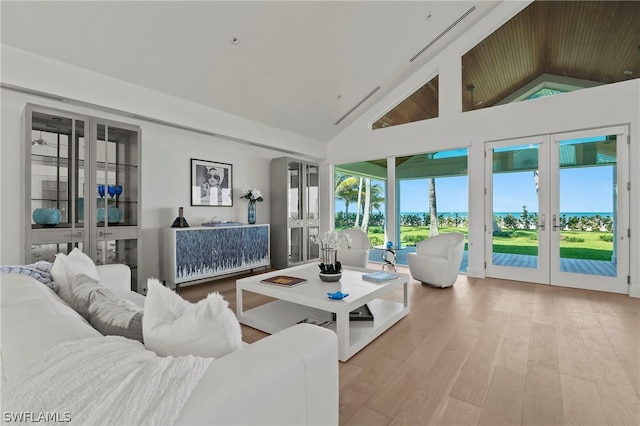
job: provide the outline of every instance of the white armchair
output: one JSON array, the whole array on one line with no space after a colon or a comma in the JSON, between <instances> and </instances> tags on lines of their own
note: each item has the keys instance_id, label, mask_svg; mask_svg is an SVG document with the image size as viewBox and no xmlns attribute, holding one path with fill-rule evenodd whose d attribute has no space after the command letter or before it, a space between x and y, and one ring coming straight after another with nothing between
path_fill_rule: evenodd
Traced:
<instances>
[{"instance_id":1,"label":"white armchair","mask_svg":"<svg viewBox=\"0 0 640 426\"><path fill-rule=\"evenodd\" d=\"M347 266L361 267L363 268L367 266L370 246L370 240L365 232L356 228L338 231L339 234L346 234L350 236L352 241L349 248L346 244L342 244L338 251L337 256L342 265Z\"/></svg>"},{"instance_id":2,"label":"white armchair","mask_svg":"<svg viewBox=\"0 0 640 426\"><path fill-rule=\"evenodd\" d=\"M416 252L407 254L408 263L411 275L416 279L427 285L438 287L447 287L451 286L455 283L461 263L464 250L464 234L456 232L437 235L424 240L416 244Z\"/></svg>"}]
</instances>

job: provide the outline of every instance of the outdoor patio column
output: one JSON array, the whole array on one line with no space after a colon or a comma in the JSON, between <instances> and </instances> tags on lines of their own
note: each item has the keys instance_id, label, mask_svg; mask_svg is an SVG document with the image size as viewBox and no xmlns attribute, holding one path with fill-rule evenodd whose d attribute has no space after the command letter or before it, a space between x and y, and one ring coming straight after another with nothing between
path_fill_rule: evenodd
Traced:
<instances>
[{"instance_id":1,"label":"outdoor patio column","mask_svg":"<svg viewBox=\"0 0 640 426\"><path fill-rule=\"evenodd\" d=\"M387 178L385 208L385 225L384 229L385 237L385 241L393 241L395 245L400 243L396 240L400 233L399 230L399 224L397 220L399 216L399 207L396 201L397 199L396 195L397 189L395 163L395 157L387 157Z\"/></svg>"}]
</instances>

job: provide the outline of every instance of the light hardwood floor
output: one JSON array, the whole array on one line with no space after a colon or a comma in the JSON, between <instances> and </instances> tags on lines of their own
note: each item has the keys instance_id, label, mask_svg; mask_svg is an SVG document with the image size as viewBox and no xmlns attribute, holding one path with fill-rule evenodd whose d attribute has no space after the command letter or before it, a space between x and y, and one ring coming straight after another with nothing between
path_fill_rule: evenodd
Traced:
<instances>
[{"instance_id":1,"label":"light hardwood floor","mask_svg":"<svg viewBox=\"0 0 640 426\"><path fill-rule=\"evenodd\" d=\"M410 314L345 363L340 363L340 425L519 425L640 425L640 300L621 295L491 279L475 279L460 275L453 288L435 289L424 286L414 279L410 283ZM196 302L212 291L219 291L235 310L235 280L238 276L201 285L185 287L180 291L184 298ZM244 341L251 342L264 338L265 333L243 326ZM246 294L244 306L257 306L270 300L262 296ZM390 296L400 300L400 293Z\"/></svg>"}]
</instances>

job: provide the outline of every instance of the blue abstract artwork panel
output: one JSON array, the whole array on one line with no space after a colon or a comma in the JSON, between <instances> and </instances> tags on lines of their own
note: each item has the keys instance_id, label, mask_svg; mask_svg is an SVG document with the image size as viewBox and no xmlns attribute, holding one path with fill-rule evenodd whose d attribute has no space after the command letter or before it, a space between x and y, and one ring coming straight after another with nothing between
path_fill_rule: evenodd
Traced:
<instances>
[{"instance_id":1,"label":"blue abstract artwork panel","mask_svg":"<svg viewBox=\"0 0 640 426\"><path fill-rule=\"evenodd\" d=\"M213 229L197 229L176 232L176 282L186 281L209 276L266 266L269 264L269 226L251 226L249 227L217 228Z\"/></svg>"}]
</instances>

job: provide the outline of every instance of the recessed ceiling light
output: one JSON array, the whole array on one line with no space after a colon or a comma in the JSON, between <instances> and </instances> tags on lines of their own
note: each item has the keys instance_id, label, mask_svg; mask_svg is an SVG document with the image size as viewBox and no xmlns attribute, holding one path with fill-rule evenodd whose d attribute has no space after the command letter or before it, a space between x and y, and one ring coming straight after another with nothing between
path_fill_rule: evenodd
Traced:
<instances>
[{"instance_id":1,"label":"recessed ceiling light","mask_svg":"<svg viewBox=\"0 0 640 426\"><path fill-rule=\"evenodd\" d=\"M340 94L338 94L336 98L337 100L341 100L342 99L342 95Z\"/></svg>"},{"instance_id":2,"label":"recessed ceiling light","mask_svg":"<svg viewBox=\"0 0 640 426\"><path fill-rule=\"evenodd\" d=\"M627 70L623 71L623 74L628 75L632 75L633 73L634 72L630 70Z\"/></svg>"},{"instance_id":3,"label":"recessed ceiling light","mask_svg":"<svg viewBox=\"0 0 640 426\"><path fill-rule=\"evenodd\" d=\"M426 22L427 21L431 19L432 17L432 12L428 12L425 17Z\"/></svg>"},{"instance_id":4,"label":"recessed ceiling light","mask_svg":"<svg viewBox=\"0 0 640 426\"><path fill-rule=\"evenodd\" d=\"M241 40L237 37L233 37L230 42L232 42L230 43L236 46L239 45L240 41Z\"/></svg>"}]
</instances>

